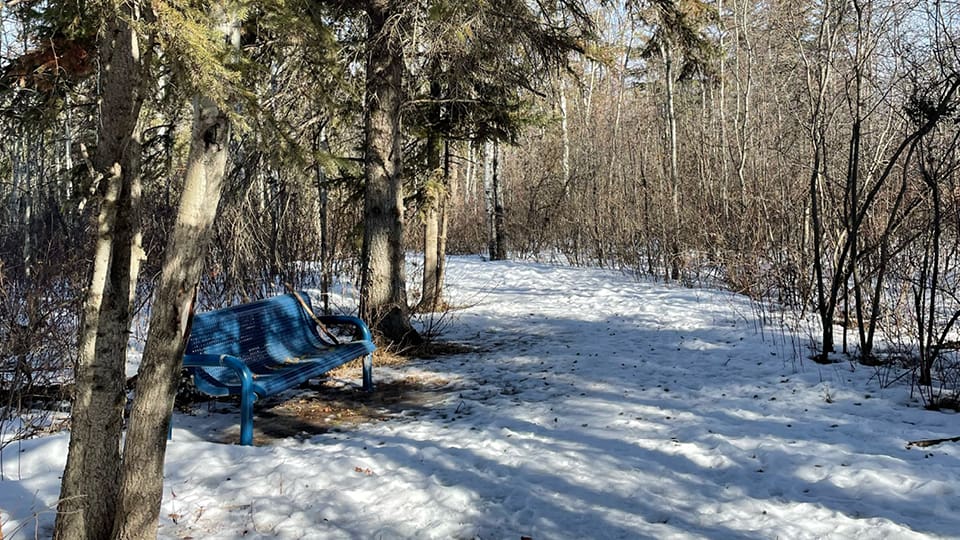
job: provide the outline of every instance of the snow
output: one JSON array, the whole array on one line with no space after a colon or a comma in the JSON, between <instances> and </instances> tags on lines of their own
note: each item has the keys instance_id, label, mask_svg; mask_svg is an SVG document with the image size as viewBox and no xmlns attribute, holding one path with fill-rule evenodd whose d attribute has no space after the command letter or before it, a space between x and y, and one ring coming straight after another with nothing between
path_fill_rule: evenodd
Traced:
<instances>
[{"instance_id":1,"label":"snow","mask_svg":"<svg viewBox=\"0 0 960 540\"><path fill-rule=\"evenodd\" d=\"M907 441L960 435L960 415L923 410L903 384L881 389L875 369L847 363L821 366L805 359L805 339L761 323L749 301L724 291L690 289L644 281L614 271L457 257L449 261L449 301L467 307L445 322L444 339L475 346L474 351L374 369L379 383L411 377L437 382L426 406L393 413L388 419L311 436L279 438L254 448L217 443L216 429L235 429L237 412L177 416L167 458L160 538L535 538L960 538L960 443L908 449ZM68 437L63 433L10 445L3 453L4 481L0 482L0 519L4 539L50 535Z\"/></svg>"}]
</instances>

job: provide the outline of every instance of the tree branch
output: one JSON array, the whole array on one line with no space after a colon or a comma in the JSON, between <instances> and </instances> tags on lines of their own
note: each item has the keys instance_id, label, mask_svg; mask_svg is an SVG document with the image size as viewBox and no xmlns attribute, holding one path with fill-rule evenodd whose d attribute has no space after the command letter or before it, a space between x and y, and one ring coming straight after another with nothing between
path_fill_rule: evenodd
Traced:
<instances>
[{"instance_id":1,"label":"tree branch","mask_svg":"<svg viewBox=\"0 0 960 540\"><path fill-rule=\"evenodd\" d=\"M955 437L944 438L934 439L929 439L913 441L909 441L906 448L917 447L923 448L938 445L942 443L949 442L960 442L960 436Z\"/></svg>"}]
</instances>

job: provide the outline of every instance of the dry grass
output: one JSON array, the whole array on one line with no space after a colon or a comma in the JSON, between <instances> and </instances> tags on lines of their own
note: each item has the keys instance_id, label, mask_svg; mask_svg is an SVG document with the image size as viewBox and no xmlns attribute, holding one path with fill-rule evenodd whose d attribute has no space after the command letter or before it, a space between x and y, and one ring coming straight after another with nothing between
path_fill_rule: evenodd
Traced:
<instances>
[{"instance_id":1,"label":"dry grass","mask_svg":"<svg viewBox=\"0 0 960 540\"><path fill-rule=\"evenodd\" d=\"M302 391L294 397L270 405L269 401L255 412L255 444L268 444L272 441L291 437L308 438L314 435L335 431L345 431L366 423L381 421L403 413L405 417L414 417L429 410L446 395L448 381L438 377L411 376L398 380L377 384L375 392L368 393L353 385L346 385L328 381ZM234 442L238 435L234 433L224 442Z\"/></svg>"},{"instance_id":2,"label":"dry grass","mask_svg":"<svg viewBox=\"0 0 960 540\"><path fill-rule=\"evenodd\" d=\"M362 424L380 421L403 414L404 418L415 417L429 410L448 395L451 390L449 380L435 376L411 375L392 381L377 381L376 368L386 366L399 370L413 359L422 359L469 352L475 350L462 344L435 342L413 351L400 352L383 347L374 352L374 370L375 392L366 393L359 387L362 371L362 359L358 359L332 370L323 382L309 383L287 399L271 398L259 403L255 410L255 422L254 445L261 445L292 437L305 439L317 434L353 429ZM228 443L238 443L240 433L231 429L221 440ZM346 384L342 381L355 381L359 384Z\"/></svg>"},{"instance_id":3,"label":"dry grass","mask_svg":"<svg viewBox=\"0 0 960 540\"><path fill-rule=\"evenodd\" d=\"M473 347L453 342L429 342L413 350L400 351L387 347L380 347L375 351L373 360L374 368L384 366L397 368L405 365L412 359L430 359L444 356L469 353L477 350ZM362 369L362 359L358 359L331 370L330 375L335 378L351 379L359 377Z\"/></svg>"}]
</instances>

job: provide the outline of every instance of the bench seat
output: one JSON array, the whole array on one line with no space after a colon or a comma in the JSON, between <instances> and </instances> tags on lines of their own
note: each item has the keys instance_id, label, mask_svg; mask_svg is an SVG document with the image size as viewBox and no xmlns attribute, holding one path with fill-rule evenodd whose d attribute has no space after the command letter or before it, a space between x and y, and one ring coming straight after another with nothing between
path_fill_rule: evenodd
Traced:
<instances>
[{"instance_id":1,"label":"bench seat","mask_svg":"<svg viewBox=\"0 0 960 540\"><path fill-rule=\"evenodd\" d=\"M321 375L348 362L373 352L374 347L371 342L361 341L315 351L306 351L281 364L271 363L247 364L252 376L252 391L259 396L270 396L300 386L303 382ZM197 389L211 396L222 396L240 394L242 385L240 375L232 368L220 365L199 367L194 374Z\"/></svg>"}]
</instances>

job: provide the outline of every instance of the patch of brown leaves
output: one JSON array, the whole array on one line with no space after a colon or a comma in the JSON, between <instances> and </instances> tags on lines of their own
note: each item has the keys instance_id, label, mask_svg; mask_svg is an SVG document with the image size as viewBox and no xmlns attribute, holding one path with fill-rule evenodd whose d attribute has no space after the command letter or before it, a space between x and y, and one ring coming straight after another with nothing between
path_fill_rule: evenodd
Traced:
<instances>
[{"instance_id":1,"label":"patch of brown leaves","mask_svg":"<svg viewBox=\"0 0 960 540\"><path fill-rule=\"evenodd\" d=\"M273 398L255 409L255 426L254 445L268 444L273 440L294 437L308 438L317 434L351 429L361 424L383 420L403 413L407 416L415 416L429 409L449 391L449 381L437 376L411 375L398 380L385 382L376 380L376 368L384 366L400 368L414 358L421 359L472 352L473 348L456 343L430 342L414 351L400 352L383 347L374 352L374 373L375 391L371 393L363 392L358 386L339 384L337 380L360 381L362 370L362 358L353 361L328 372L329 380L301 389L294 397L281 401ZM239 435L230 435L225 442L235 442Z\"/></svg>"},{"instance_id":2,"label":"patch of brown leaves","mask_svg":"<svg viewBox=\"0 0 960 540\"><path fill-rule=\"evenodd\" d=\"M442 397L440 390L449 383L438 377L410 376L400 380L377 383L374 393L367 393L356 387L327 382L303 391L295 397L255 410L255 444L268 444L270 440L292 437L306 438L327 432L348 430L365 423L381 421L402 413L415 416L429 409L436 400Z\"/></svg>"}]
</instances>

